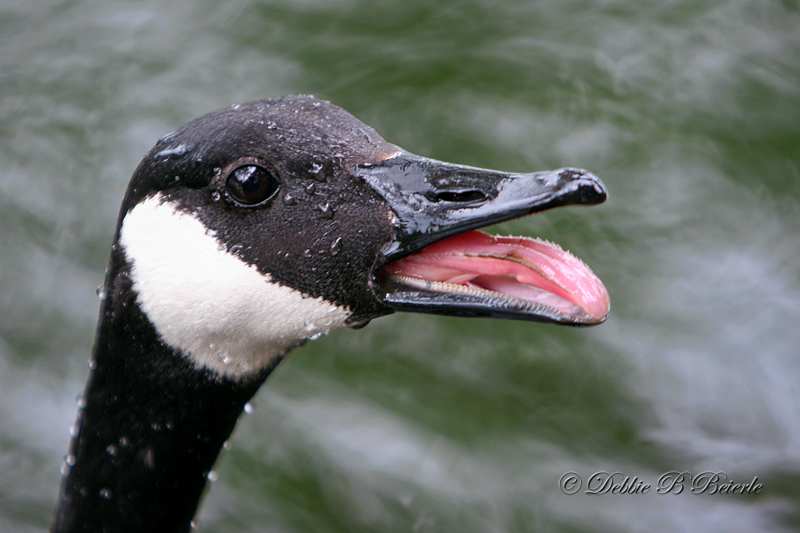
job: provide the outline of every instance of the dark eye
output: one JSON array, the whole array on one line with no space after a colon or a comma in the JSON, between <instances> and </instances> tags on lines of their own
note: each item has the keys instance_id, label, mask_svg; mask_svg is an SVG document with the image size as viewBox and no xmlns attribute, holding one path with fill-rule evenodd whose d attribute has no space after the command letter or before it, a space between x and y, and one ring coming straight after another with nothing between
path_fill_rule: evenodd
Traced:
<instances>
[{"instance_id":1,"label":"dark eye","mask_svg":"<svg viewBox=\"0 0 800 533\"><path fill-rule=\"evenodd\" d=\"M276 178L267 170L260 166L252 164L248 164L239 167L232 171L228 177L226 183L226 188L229 196L238 203L249 206L259 204L270 198L277 191L279 183Z\"/></svg>"}]
</instances>

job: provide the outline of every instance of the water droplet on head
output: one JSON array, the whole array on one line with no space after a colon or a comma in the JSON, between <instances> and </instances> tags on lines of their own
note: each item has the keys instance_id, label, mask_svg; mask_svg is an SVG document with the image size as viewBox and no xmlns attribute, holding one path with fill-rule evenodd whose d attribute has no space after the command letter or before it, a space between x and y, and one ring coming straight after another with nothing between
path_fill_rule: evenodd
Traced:
<instances>
[{"instance_id":1,"label":"water droplet on head","mask_svg":"<svg viewBox=\"0 0 800 533\"><path fill-rule=\"evenodd\" d=\"M368 325L370 323L370 319L369 319L358 322L355 322L347 324L348 327L352 329L361 329Z\"/></svg>"},{"instance_id":2,"label":"water droplet on head","mask_svg":"<svg viewBox=\"0 0 800 533\"><path fill-rule=\"evenodd\" d=\"M267 129L273 130L277 128L277 124L276 123L272 121L268 121L267 124Z\"/></svg>"},{"instance_id":3,"label":"water droplet on head","mask_svg":"<svg viewBox=\"0 0 800 533\"><path fill-rule=\"evenodd\" d=\"M308 337L308 340L312 341L316 341L319 340L327 335L327 332L318 332Z\"/></svg>"},{"instance_id":4,"label":"water droplet on head","mask_svg":"<svg viewBox=\"0 0 800 533\"><path fill-rule=\"evenodd\" d=\"M70 436L74 438L78 436L80 432L80 428L77 424L73 424L70 429Z\"/></svg>"},{"instance_id":5,"label":"water droplet on head","mask_svg":"<svg viewBox=\"0 0 800 533\"><path fill-rule=\"evenodd\" d=\"M96 369L97 365L96 361L92 359L90 359L87 364L88 364L89 369L93 370Z\"/></svg>"},{"instance_id":6,"label":"water droplet on head","mask_svg":"<svg viewBox=\"0 0 800 533\"><path fill-rule=\"evenodd\" d=\"M76 396L76 402L79 408L85 408L87 403L85 396L81 393Z\"/></svg>"},{"instance_id":7,"label":"water droplet on head","mask_svg":"<svg viewBox=\"0 0 800 533\"><path fill-rule=\"evenodd\" d=\"M105 499L110 499L112 498L112 494L111 490L107 488L104 488L100 490L100 496Z\"/></svg>"},{"instance_id":8,"label":"water droplet on head","mask_svg":"<svg viewBox=\"0 0 800 533\"><path fill-rule=\"evenodd\" d=\"M66 464L70 467L74 466L76 462L76 458L73 454L69 454L65 456L64 460L65 464Z\"/></svg>"},{"instance_id":9,"label":"water droplet on head","mask_svg":"<svg viewBox=\"0 0 800 533\"><path fill-rule=\"evenodd\" d=\"M219 477L218 473L214 470L210 470L206 476L209 481L213 483L217 481Z\"/></svg>"},{"instance_id":10,"label":"water droplet on head","mask_svg":"<svg viewBox=\"0 0 800 533\"><path fill-rule=\"evenodd\" d=\"M130 442L128 438L125 436L121 437L120 436L119 442L122 447L126 447L128 446Z\"/></svg>"},{"instance_id":11,"label":"water droplet on head","mask_svg":"<svg viewBox=\"0 0 800 533\"><path fill-rule=\"evenodd\" d=\"M239 104L233 104L230 109L237 110L242 106Z\"/></svg>"},{"instance_id":12,"label":"water droplet on head","mask_svg":"<svg viewBox=\"0 0 800 533\"><path fill-rule=\"evenodd\" d=\"M176 136L177 132L177 130L166 134L160 138L158 142L161 143L166 143L172 140Z\"/></svg>"},{"instance_id":13,"label":"water droplet on head","mask_svg":"<svg viewBox=\"0 0 800 533\"><path fill-rule=\"evenodd\" d=\"M338 254L341 249L342 241L342 237L338 237L333 240L333 241L330 248L331 250L331 254L332 256L336 256Z\"/></svg>"},{"instance_id":14,"label":"water droplet on head","mask_svg":"<svg viewBox=\"0 0 800 533\"><path fill-rule=\"evenodd\" d=\"M223 364L227 365L233 362L233 360L227 352L220 352L217 354L219 359Z\"/></svg>"},{"instance_id":15,"label":"water droplet on head","mask_svg":"<svg viewBox=\"0 0 800 533\"><path fill-rule=\"evenodd\" d=\"M313 182L306 185L305 189L308 194L314 194L315 192L316 186Z\"/></svg>"},{"instance_id":16,"label":"water droplet on head","mask_svg":"<svg viewBox=\"0 0 800 533\"><path fill-rule=\"evenodd\" d=\"M180 144L174 147L165 149L157 153L155 157L162 158L177 157L185 154L193 147L188 144Z\"/></svg>"},{"instance_id":17,"label":"water droplet on head","mask_svg":"<svg viewBox=\"0 0 800 533\"><path fill-rule=\"evenodd\" d=\"M223 443L223 449L228 449L230 448L230 444L229 440L225 440Z\"/></svg>"},{"instance_id":18,"label":"water droplet on head","mask_svg":"<svg viewBox=\"0 0 800 533\"><path fill-rule=\"evenodd\" d=\"M109 455L115 458L118 452L118 451L117 447L113 444L111 444L107 446L106 450Z\"/></svg>"},{"instance_id":19,"label":"water droplet on head","mask_svg":"<svg viewBox=\"0 0 800 533\"><path fill-rule=\"evenodd\" d=\"M244 412L248 414L252 414L253 413L255 408L253 403L249 401L245 403L244 408Z\"/></svg>"},{"instance_id":20,"label":"water droplet on head","mask_svg":"<svg viewBox=\"0 0 800 533\"><path fill-rule=\"evenodd\" d=\"M104 284L102 284L97 287L96 292L97 295L100 300L101 301L105 301L107 298L108 294Z\"/></svg>"},{"instance_id":21,"label":"water droplet on head","mask_svg":"<svg viewBox=\"0 0 800 533\"><path fill-rule=\"evenodd\" d=\"M67 476L69 473L71 469L70 468L66 463L62 463L62 464L60 468L60 472L62 476Z\"/></svg>"},{"instance_id":22,"label":"water droplet on head","mask_svg":"<svg viewBox=\"0 0 800 533\"><path fill-rule=\"evenodd\" d=\"M218 202L220 201L221 197L221 196L220 192L216 191L213 191L211 195L213 201Z\"/></svg>"},{"instance_id":23,"label":"water droplet on head","mask_svg":"<svg viewBox=\"0 0 800 533\"><path fill-rule=\"evenodd\" d=\"M322 163L317 162L313 162L308 172L315 175L322 171L323 167Z\"/></svg>"},{"instance_id":24,"label":"water droplet on head","mask_svg":"<svg viewBox=\"0 0 800 533\"><path fill-rule=\"evenodd\" d=\"M312 256L312 253L310 249L306 249L305 251L304 249L303 256L306 257L308 257L307 258Z\"/></svg>"},{"instance_id":25,"label":"water droplet on head","mask_svg":"<svg viewBox=\"0 0 800 533\"><path fill-rule=\"evenodd\" d=\"M298 201L288 192L284 194L282 199L284 204L289 205L295 205Z\"/></svg>"}]
</instances>

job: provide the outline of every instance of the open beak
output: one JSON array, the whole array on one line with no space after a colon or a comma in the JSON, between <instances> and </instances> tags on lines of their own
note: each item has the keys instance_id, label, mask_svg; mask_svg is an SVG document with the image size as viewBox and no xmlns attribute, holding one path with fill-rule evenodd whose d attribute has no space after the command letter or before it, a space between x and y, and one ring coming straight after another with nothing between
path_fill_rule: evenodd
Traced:
<instances>
[{"instance_id":1,"label":"open beak","mask_svg":"<svg viewBox=\"0 0 800 533\"><path fill-rule=\"evenodd\" d=\"M474 229L564 205L601 203L608 197L603 183L594 175L584 170L570 168L522 174L507 173L446 163L402 152L389 160L353 167L353 173L367 182L391 207L395 237L384 249L376 271L373 287L377 298L394 310L457 316L478 316L550 322L579 326L603 323L608 315L610 300L604 285L581 260L552 243L530 237L496 237Z\"/></svg>"}]
</instances>

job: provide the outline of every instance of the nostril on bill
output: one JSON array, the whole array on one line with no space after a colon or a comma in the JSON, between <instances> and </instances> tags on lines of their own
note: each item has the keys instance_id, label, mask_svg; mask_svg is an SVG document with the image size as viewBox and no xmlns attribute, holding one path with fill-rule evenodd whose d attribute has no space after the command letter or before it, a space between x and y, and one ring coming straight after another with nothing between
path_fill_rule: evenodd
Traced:
<instances>
[{"instance_id":1,"label":"nostril on bill","mask_svg":"<svg viewBox=\"0 0 800 533\"><path fill-rule=\"evenodd\" d=\"M432 196L435 201L454 202L463 203L468 202L485 201L487 198L485 194L478 190L466 190L462 191L445 191L436 193Z\"/></svg>"}]
</instances>

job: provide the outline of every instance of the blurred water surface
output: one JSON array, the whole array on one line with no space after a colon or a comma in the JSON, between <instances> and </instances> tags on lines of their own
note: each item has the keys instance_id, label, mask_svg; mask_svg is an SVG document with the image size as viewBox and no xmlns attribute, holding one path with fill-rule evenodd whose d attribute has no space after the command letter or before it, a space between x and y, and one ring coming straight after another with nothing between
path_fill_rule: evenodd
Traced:
<instances>
[{"instance_id":1,"label":"blurred water surface","mask_svg":"<svg viewBox=\"0 0 800 533\"><path fill-rule=\"evenodd\" d=\"M139 159L160 136L201 114L233 104L288 93L312 93L346 108L397 145L439 159L518 172L579 165L600 174L611 192L608 203L594 208L565 208L501 225L497 232L536 235L561 243L588 262L609 288L613 311L606 325L580 330L528 323L397 315L375 321L363 331L339 331L294 353L262 388L218 464L218 475L200 514L199 529L206 532L528 531L791 531L800 528L800 96L800 12L797 1L420 1L164 2L6 0L0 8L0 394L0 531L23 532L47 530L92 341L98 306L95 290L103 278L120 198ZM667 471L720 472L743 484L756 476L764 488L756 495L657 495L656 480ZM564 495L558 481L569 470L587 479L597 471L617 472L655 486L648 494Z\"/></svg>"}]
</instances>

